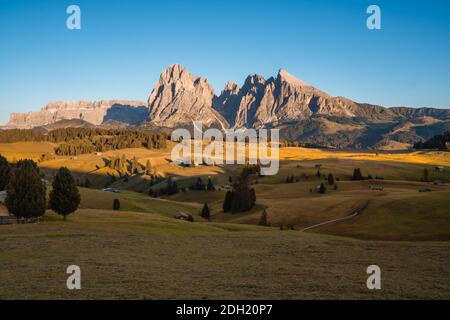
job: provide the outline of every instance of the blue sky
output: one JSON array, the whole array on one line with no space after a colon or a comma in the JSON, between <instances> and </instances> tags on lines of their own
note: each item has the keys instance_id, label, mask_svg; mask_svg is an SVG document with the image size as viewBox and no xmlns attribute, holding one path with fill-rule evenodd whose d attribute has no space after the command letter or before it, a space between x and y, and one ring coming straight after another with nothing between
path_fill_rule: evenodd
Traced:
<instances>
[{"instance_id":1,"label":"blue sky","mask_svg":"<svg viewBox=\"0 0 450 320\"><path fill-rule=\"evenodd\" d=\"M146 100L162 69L173 63L185 65L193 74L207 77L218 94L228 80L241 84L249 73L257 73L268 77L276 74L279 68L283 68L305 81L333 95L345 96L357 101L392 106L402 105L415 106L450 107L450 0L425 1L403 0L378 1L354 0L341 1L225 0L144 1L134 0L41 0L0 0L0 123L6 122L10 112L36 111L50 101L62 99L103 99L116 98ZM381 7L382 30L366 29L366 9L372 3ZM66 25L66 9L71 3L81 7L81 30L67 30Z\"/></svg>"}]
</instances>

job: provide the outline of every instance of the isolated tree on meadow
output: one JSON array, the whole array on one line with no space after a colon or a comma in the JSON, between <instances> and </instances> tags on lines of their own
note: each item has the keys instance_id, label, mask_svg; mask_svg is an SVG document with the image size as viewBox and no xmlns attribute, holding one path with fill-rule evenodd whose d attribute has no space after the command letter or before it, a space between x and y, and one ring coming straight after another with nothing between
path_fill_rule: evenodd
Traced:
<instances>
[{"instance_id":1,"label":"isolated tree on meadow","mask_svg":"<svg viewBox=\"0 0 450 320\"><path fill-rule=\"evenodd\" d=\"M204 203L204 205L201 212L200 216L205 219L209 219L210 217L210 210L207 204L208 203Z\"/></svg>"},{"instance_id":2,"label":"isolated tree on meadow","mask_svg":"<svg viewBox=\"0 0 450 320\"><path fill-rule=\"evenodd\" d=\"M207 191L213 191L214 189L214 185L211 178L208 178L207 187Z\"/></svg>"},{"instance_id":3,"label":"isolated tree on meadow","mask_svg":"<svg viewBox=\"0 0 450 320\"><path fill-rule=\"evenodd\" d=\"M269 226L268 221L268 215L266 209L264 209L262 213L260 218L259 225L264 226Z\"/></svg>"},{"instance_id":4,"label":"isolated tree on meadow","mask_svg":"<svg viewBox=\"0 0 450 320\"><path fill-rule=\"evenodd\" d=\"M424 182L428 182L429 178L429 172L427 168L425 168L423 172L423 180Z\"/></svg>"},{"instance_id":5,"label":"isolated tree on meadow","mask_svg":"<svg viewBox=\"0 0 450 320\"><path fill-rule=\"evenodd\" d=\"M147 160L146 165L146 173L147 175L151 175L152 171L152 168L150 160Z\"/></svg>"},{"instance_id":6,"label":"isolated tree on meadow","mask_svg":"<svg viewBox=\"0 0 450 320\"><path fill-rule=\"evenodd\" d=\"M355 168L353 173L352 180L363 180L363 178L360 168Z\"/></svg>"},{"instance_id":7,"label":"isolated tree on meadow","mask_svg":"<svg viewBox=\"0 0 450 320\"><path fill-rule=\"evenodd\" d=\"M328 179L327 177L328 183L329 185L333 185L334 183L334 178L332 174L331 173L328 175Z\"/></svg>"},{"instance_id":8,"label":"isolated tree on meadow","mask_svg":"<svg viewBox=\"0 0 450 320\"><path fill-rule=\"evenodd\" d=\"M16 163L16 168L12 171L9 182L7 186L7 196L5 202L9 212L18 218L24 218L39 217L45 214L46 206L46 187L44 182L42 181L40 173L36 163L31 160L21 160Z\"/></svg>"},{"instance_id":9,"label":"isolated tree on meadow","mask_svg":"<svg viewBox=\"0 0 450 320\"><path fill-rule=\"evenodd\" d=\"M324 194L326 193L326 189L324 183L321 183L319 190L319 193Z\"/></svg>"},{"instance_id":10,"label":"isolated tree on meadow","mask_svg":"<svg viewBox=\"0 0 450 320\"><path fill-rule=\"evenodd\" d=\"M11 169L10 165L7 160L6 158L1 155L0 156L0 190L5 190L5 189L8 184L10 179Z\"/></svg>"},{"instance_id":11,"label":"isolated tree on meadow","mask_svg":"<svg viewBox=\"0 0 450 320\"><path fill-rule=\"evenodd\" d=\"M120 205L120 200L116 198L113 201L113 210L120 210L121 204Z\"/></svg>"},{"instance_id":12,"label":"isolated tree on meadow","mask_svg":"<svg viewBox=\"0 0 450 320\"><path fill-rule=\"evenodd\" d=\"M224 212L228 212L231 211L232 205L232 198L233 196L232 191L227 191L225 195L225 198L223 204L223 210Z\"/></svg>"},{"instance_id":13,"label":"isolated tree on meadow","mask_svg":"<svg viewBox=\"0 0 450 320\"><path fill-rule=\"evenodd\" d=\"M64 217L65 221L67 216L77 210L81 200L79 191L74 179L70 172L67 168L63 167L58 170L52 184L53 188L50 194L50 208L55 212Z\"/></svg>"},{"instance_id":14,"label":"isolated tree on meadow","mask_svg":"<svg viewBox=\"0 0 450 320\"><path fill-rule=\"evenodd\" d=\"M318 176L316 177L321 177L320 169L318 169L316 175Z\"/></svg>"}]
</instances>

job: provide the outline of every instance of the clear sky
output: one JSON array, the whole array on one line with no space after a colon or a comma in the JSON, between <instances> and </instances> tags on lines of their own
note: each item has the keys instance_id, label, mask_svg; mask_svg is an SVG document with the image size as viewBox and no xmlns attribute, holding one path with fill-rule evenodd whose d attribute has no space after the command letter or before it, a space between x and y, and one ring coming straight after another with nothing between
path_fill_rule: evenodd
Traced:
<instances>
[{"instance_id":1,"label":"clear sky","mask_svg":"<svg viewBox=\"0 0 450 320\"><path fill-rule=\"evenodd\" d=\"M187 67L193 74L207 77L218 94L228 80L241 84L249 73L257 73L269 77L276 74L279 68L283 68L305 81L333 95L345 96L356 101L392 106L404 105L415 106L450 107L450 1L378 0L317 0L313 1L263 0L185 0L181 1L101 0L0 0L0 123L6 122L10 112L36 111L49 102L62 99L103 99L116 98L146 100L162 69L173 63L179 63ZM81 30L68 30L66 26L66 7L76 3L81 9ZM369 30L366 26L366 9L372 3L381 7L381 30Z\"/></svg>"}]
</instances>

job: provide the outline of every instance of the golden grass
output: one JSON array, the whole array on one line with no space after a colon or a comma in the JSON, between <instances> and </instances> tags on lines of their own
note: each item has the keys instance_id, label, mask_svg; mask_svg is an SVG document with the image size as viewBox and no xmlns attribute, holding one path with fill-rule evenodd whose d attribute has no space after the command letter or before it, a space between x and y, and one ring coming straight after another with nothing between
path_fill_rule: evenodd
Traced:
<instances>
[{"instance_id":1,"label":"golden grass","mask_svg":"<svg viewBox=\"0 0 450 320\"><path fill-rule=\"evenodd\" d=\"M47 142L18 142L16 143L0 143L0 154L4 156L11 162L17 160L25 159L29 159L38 160L42 154L47 153L52 153L56 144L51 143Z\"/></svg>"},{"instance_id":2,"label":"golden grass","mask_svg":"<svg viewBox=\"0 0 450 320\"><path fill-rule=\"evenodd\" d=\"M314 149L294 147L280 149L280 160L318 160L330 158L349 160L374 161L383 162L393 162L413 164L444 166L450 167L450 152L440 151L434 151L428 152L418 151L403 153L392 153L382 152L378 153L374 152L354 151L355 152Z\"/></svg>"}]
</instances>

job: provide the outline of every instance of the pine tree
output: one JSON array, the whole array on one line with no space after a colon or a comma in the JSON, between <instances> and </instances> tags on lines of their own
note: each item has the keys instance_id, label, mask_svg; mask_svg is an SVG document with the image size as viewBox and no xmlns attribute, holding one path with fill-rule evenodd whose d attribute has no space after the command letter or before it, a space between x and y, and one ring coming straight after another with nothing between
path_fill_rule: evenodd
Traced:
<instances>
[{"instance_id":1,"label":"pine tree","mask_svg":"<svg viewBox=\"0 0 450 320\"><path fill-rule=\"evenodd\" d=\"M363 180L363 178L360 168L355 168L353 173L352 180Z\"/></svg>"},{"instance_id":2,"label":"pine tree","mask_svg":"<svg viewBox=\"0 0 450 320\"><path fill-rule=\"evenodd\" d=\"M266 209L264 209L262 213L260 218L259 225L264 226L269 226L268 221L268 215Z\"/></svg>"},{"instance_id":3,"label":"pine tree","mask_svg":"<svg viewBox=\"0 0 450 320\"><path fill-rule=\"evenodd\" d=\"M201 178L202 177L198 177L198 178L195 185L195 190L204 190L205 187Z\"/></svg>"},{"instance_id":4,"label":"pine tree","mask_svg":"<svg viewBox=\"0 0 450 320\"><path fill-rule=\"evenodd\" d=\"M427 168L425 168L423 174L423 180L424 182L428 182L429 177L429 173Z\"/></svg>"},{"instance_id":5,"label":"pine tree","mask_svg":"<svg viewBox=\"0 0 450 320\"><path fill-rule=\"evenodd\" d=\"M210 217L210 210L207 204L208 203L204 203L204 205L201 212L200 216L205 219L209 219Z\"/></svg>"},{"instance_id":6,"label":"pine tree","mask_svg":"<svg viewBox=\"0 0 450 320\"><path fill-rule=\"evenodd\" d=\"M16 167L12 172L7 188L7 195L5 203L10 213L19 218L39 217L45 214L46 206L46 190L45 183L42 181L37 164L30 160L21 160L17 162Z\"/></svg>"},{"instance_id":7,"label":"pine tree","mask_svg":"<svg viewBox=\"0 0 450 320\"><path fill-rule=\"evenodd\" d=\"M50 208L58 214L63 216L65 221L68 215L76 211L80 203L80 195L74 179L70 172L67 168L63 167L59 169L59 170L54 179L52 184L53 188L50 194Z\"/></svg>"},{"instance_id":8,"label":"pine tree","mask_svg":"<svg viewBox=\"0 0 450 320\"><path fill-rule=\"evenodd\" d=\"M255 191L250 188L250 182L248 176L244 178L240 178L238 182L233 185L232 197L231 210L235 213L240 212L244 212L250 210L254 204L254 200L256 200L256 196L251 194Z\"/></svg>"},{"instance_id":9,"label":"pine tree","mask_svg":"<svg viewBox=\"0 0 450 320\"><path fill-rule=\"evenodd\" d=\"M214 190L214 185L211 179L212 178L208 178L207 187L207 191L210 191Z\"/></svg>"},{"instance_id":10,"label":"pine tree","mask_svg":"<svg viewBox=\"0 0 450 320\"><path fill-rule=\"evenodd\" d=\"M256 196L255 189L253 188L251 188L250 193L250 197L251 207L253 207L255 205L256 201Z\"/></svg>"},{"instance_id":11,"label":"pine tree","mask_svg":"<svg viewBox=\"0 0 450 320\"><path fill-rule=\"evenodd\" d=\"M225 198L223 204L223 210L224 212L228 212L231 211L232 205L232 197L233 199L232 191L227 191L225 195Z\"/></svg>"},{"instance_id":12,"label":"pine tree","mask_svg":"<svg viewBox=\"0 0 450 320\"><path fill-rule=\"evenodd\" d=\"M113 210L120 210L121 204L120 205L120 200L116 198L113 201Z\"/></svg>"},{"instance_id":13,"label":"pine tree","mask_svg":"<svg viewBox=\"0 0 450 320\"><path fill-rule=\"evenodd\" d=\"M319 192L322 194L326 193L326 189L324 184L322 182L320 186Z\"/></svg>"},{"instance_id":14,"label":"pine tree","mask_svg":"<svg viewBox=\"0 0 450 320\"><path fill-rule=\"evenodd\" d=\"M327 181L328 179L328 184L330 185L334 185L334 178L332 174L330 173L328 176Z\"/></svg>"},{"instance_id":15,"label":"pine tree","mask_svg":"<svg viewBox=\"0 0 450 320\"><path fill-rule=\"evenodd\" d=\"M10 179L11 169L10 165L7 160L6 158L1 155L0 156L0 190L5 190L5 189L8 184Z\"/></svg>"},{"instance_id":16,"label":"pine tree","mask_svg":"<svg viewBox=\"0 0 450 320\"><path fill-rule=\"evenodd\" d=\"M172 177L169 177L167 181L167 185L166 192L168 195L172 195L178 193L179 191L179 189L176 181L174 181Z\"/></svg>"},{"instance_id":17,"label":"pine tree","mask_svg":"<svg viewBox=\"0 0 450 320\"><path fill-rule=\"evenodd\" d=\"M152 171L152 168L150 160L147 160L146 165L146 175L151 175Z\"/></svg>"}]
</instances>

